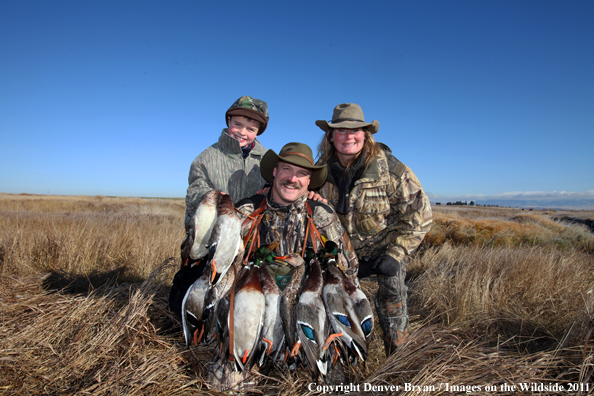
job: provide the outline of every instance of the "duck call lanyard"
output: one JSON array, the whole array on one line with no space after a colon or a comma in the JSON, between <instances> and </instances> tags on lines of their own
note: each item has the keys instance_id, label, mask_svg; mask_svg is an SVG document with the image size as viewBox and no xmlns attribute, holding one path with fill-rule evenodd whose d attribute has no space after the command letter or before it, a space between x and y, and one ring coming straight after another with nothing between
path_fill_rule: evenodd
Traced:
<instances>
[{"instance_id":1,"label":"duck call lanyard","mask_svg":"<svg viewBox=\"0 0 594 396\"><path fill-rule=\"evenodd\" d=\"M246 264L251 252L254 251L260 247L260 242L259 227L265 210L267 206L267 201L265 197L264 199L258 208L250 216L249 214L242 227L246 225L249 221L253 222L248 233L244 236L244 246L245 248L250 240L251 240L250 246L243 264ZM324 246L324 242L318 230L313 221L313 212L308 202L306 200L305 204L307 211L307 217L306 230L302 253L301 256L304 256L309 236L314 250L317 254L316 237L320 242L323 248Z\"/></svg>"}]
</instances>

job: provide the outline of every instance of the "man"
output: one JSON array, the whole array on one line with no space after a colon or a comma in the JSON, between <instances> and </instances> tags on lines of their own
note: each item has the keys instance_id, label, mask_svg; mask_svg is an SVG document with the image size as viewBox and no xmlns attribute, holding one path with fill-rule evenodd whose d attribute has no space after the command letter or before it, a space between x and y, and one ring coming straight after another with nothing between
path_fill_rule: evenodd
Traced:
<instances>
[{"instance_id":1,"label":"man","mask_svg":"<svg viewBox=\"0 0 594 396\"><path fill-rule=\"evenodd\" d=\"M266 194L258 194L240 201L236 207L246 220L242 231L253 243L262 245L278 244L275 249L276 255L282 256L292 253L302 254L307 246L322 249L321 238L335 242L338 246L340 253L337 258L337 264L354 283L358 285L357 277L358 261L348 237L332 207L321 201L315 201L309 198L310 189L316 189L324 184L327 174L327 166L315 166L311 148L302 143L288 143L283 147L278 155L272 150L268 150L260 162L260 171L264 179L273 185ZM225 371L224 366L215 365L211 367L211 385L218 390L231 389L247 379L250 374L247 370L240 373ZM280 287L292 277L286 271L288 267L274 268L272 264L266 267ZM343 370L336 370L333 375L339 378Z\"/></svg>"},{"instance_id":2,"label":"man","mask_svg":"<svg viewBox=\"0 0 594 396\"><path fill-rule=\"evenodd\" d=\"M185 226L187 230L192 217L203 196L209 191L215 189L230 195L233 203L257 193L264 186L265 182L259 171L259 163L266 150L256 138L264 132L268 124L269 118L267 103L249 96L242 96L234 102L224 115L228 128L224 128L217 142L203 151L193 162L190 169L188 180L189 184L186 197L186 205Z\"/></svg>"},{"instance_id":3,"label":"man","mask_svg":"<svg viewBox=\"0 0 594 396\"><path fill-rule=\"evenodd\" d=\"M311 148L303 143L287 143L278 155L272 150L268 150L261 160L260 170L264 179L273 184L267 195L256 195L241 201L236 205L239 211L246 215L257 213L263 216L258 228L260 244L264 246L278 241L277 254L302 253L305 247L309 246L313 247L313 239L318 250L322 246L315 232L308 232L308 219L310 218L322 237L336 242L342 252L337 263L357 285L356 277L358 266L358 261L348 237L332 207L322 202L308 199L308 189L316 189L324 184L327 174L327 166L315 166ZM249 231L249 223L243 229L244 234Z\"/></svg>"}]
</instances>

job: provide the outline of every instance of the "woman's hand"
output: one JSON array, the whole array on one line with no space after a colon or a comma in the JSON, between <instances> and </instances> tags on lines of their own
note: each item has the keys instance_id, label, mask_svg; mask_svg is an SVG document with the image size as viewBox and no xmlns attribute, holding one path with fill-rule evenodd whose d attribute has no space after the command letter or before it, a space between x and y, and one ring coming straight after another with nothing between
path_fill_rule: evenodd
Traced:
<instances>
[{"instance_id":1,"label":"woman's hand","mask_svg":"<svg viewBox=\"0 0 594 396\"><path fill-rule=\"evenodd\" d=\"M328 203L327 199L322 198L322 196L314 191L309 191L308 194L308 199L315 201L320 201L326 204Z\"/></svg>"},{"instance_id":2,"label":"woman's hand","mask_svg":"<svg viewBox=\"0 0 594 396\"><path fill-rule=\"evenodd\" d=\"M401 267L405 265L405 259L400 262L388 255L366 258L359 259L359 266L358 277L360 278L368 277L373 274L388 276L395 276L399 271Z\"/></svg>"}]
</instances>

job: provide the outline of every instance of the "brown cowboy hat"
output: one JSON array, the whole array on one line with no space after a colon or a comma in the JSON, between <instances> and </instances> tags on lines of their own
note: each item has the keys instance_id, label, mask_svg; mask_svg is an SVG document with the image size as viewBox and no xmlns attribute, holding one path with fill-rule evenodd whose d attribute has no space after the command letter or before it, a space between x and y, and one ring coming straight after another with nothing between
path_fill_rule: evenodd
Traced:
<instances>
[{"instance_id":1,"label":"brown cowboy hat","mask_svg":"<svg viewBox=\"0 0 594 396\"><path fill-rule=\"evenodd\" d=\"M340 128L349 129L364 128L373 134L377 132L379 128L379 121L375 120L371 122L365 122L363 111L359 105L351 103L345 103L339 105L334 108L333 116L330 122L323 120L316 120L316 125L326 132L328 132L332 129Z\"/></svg>"},{"instance_id":2,"label":"brown cowboy hat","mask_svg":"<svg viewBox=\"0 0 594 396\"><path fill-rule=\"evenodd\" d=\"M315 189L323 185L327 176L327 169L325 165L321 166L315 166L311 149L308 145L300 143L293 142L287 144L283 147L278 156L273 150L269 149L262 158L260 164L260 171L265 180L272 183L274 179L273 174L273 170L279 161L282 161L308 169L312 171L309 187L309 189Z\"/></svg>"}]
</instances>

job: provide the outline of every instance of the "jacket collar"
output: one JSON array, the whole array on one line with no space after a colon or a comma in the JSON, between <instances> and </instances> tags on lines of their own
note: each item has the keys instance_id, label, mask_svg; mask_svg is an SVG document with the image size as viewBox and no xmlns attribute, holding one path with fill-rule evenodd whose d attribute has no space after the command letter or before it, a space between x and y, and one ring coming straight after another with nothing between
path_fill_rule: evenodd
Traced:
<instances>
[{"instance_id":1,"label":"jacket collar","mask_svg":"<svg viewBox=\"0 0 594 396\"><path fill-rule=\"evenodd\" d=\"M382 177L378 164L378 159L385 158L385 154L381 150L377 157L372 160L369 165L364 171L360 179L355 182L356 185L362 182L379 182ZM332 184L336 185L336 183L332 177L330 172L328 172L328 179ZM339 160L334 156L328 161L330 162Z\"/></svg>"},{"instance_id":2,"label":"jacket collar","mask_svg":"<svg viewBox=\"0 0 594 396\"><path fill-rule=\"evenodd\" d=\"M219 138L218 142L219 146L223 151L228 153L241 155L242 151L239 142L235 139L228 135L228 128L224 128ZM250 156L254 156L261 157L266 151L261 144L257 139L254 140L255 146L250 152Z\"/></svg>"},{"instance_id":3,"label":"jacket collar","mask_svg":"<svg viewBox=\"0 0 594 396\"><path fill-rule=\"evenodd\" d=\"M308 197L308 194L306 194L295 201L288 205L282 205L275 202L272 197L272 189L270 189L267 195L267 204L269 209L289 212L293 210L293 209L300 210L302 209Z\"/></svg>"}]
</instances>

